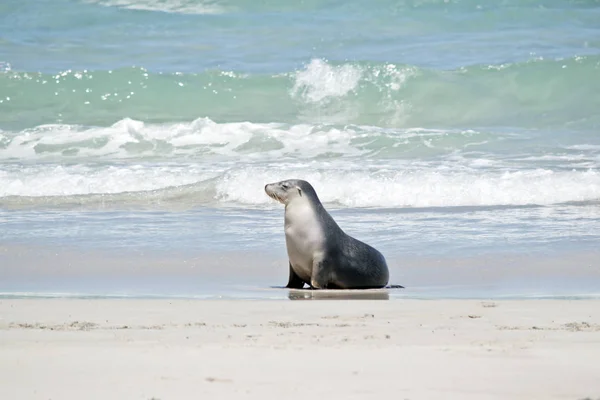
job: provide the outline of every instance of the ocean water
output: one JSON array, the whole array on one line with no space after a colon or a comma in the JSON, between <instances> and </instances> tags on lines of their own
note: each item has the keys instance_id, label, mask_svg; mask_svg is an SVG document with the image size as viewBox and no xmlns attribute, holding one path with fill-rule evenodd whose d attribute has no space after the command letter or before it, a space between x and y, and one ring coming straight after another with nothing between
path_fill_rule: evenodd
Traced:
<instances>
[{"instance_id":1,"label":"ocean water","mask_svg":"<svg viewBox=\"0 0 600 400\"><path fill-rule=\"evenodd\" d=\"M288 281L283 229L283 208L264 194L265 183L297 177L311 182L328 210L346 232L379 248L389 261L392 282L407 289L389 292L389 297L587 297L600 296L600 0L380 0L344 2L333 0L4 0L0 6L0 289L2 296L158 296L268 298L293 298L280 287Z\"/></svg>"}]
</instances>

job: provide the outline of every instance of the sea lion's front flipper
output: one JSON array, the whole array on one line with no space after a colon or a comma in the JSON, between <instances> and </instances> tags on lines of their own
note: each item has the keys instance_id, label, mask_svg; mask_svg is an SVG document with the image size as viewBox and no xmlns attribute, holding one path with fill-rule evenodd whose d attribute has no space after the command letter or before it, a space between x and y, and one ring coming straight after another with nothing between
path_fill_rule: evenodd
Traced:
<instances>
[{"instance_id":1,"label":"sea lion's front flipper","mask_svg":"<svg viewBox=\"0 0 600 400\"><path fill-rule=\"evenodd\" d=\"M292 267L290 262L289 267L289 280L287 286L286 284L286 288L302 289L303 288L305 283L295 272Z\"/></svg>"}]
</instances>

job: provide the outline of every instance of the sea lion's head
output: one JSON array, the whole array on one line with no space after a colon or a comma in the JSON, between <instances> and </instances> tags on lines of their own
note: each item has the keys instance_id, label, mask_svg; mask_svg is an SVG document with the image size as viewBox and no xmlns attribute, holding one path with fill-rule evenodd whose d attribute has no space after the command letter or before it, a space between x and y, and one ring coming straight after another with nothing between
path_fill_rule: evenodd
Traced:
<instances>
[{"instance_id":1,"label":"sea lion's head","mask_svg":"<svg viewBox=\"0 0 600 400\"><path fill-rule=\"evenodd\" d=\"M318 200L316 193L311 185L307 181L296 179L292 179L268 184L265 187L265 191L267 195L285 205L286 205L296 199L307 198L317 202Z\"/></svg>"}]
</instances>

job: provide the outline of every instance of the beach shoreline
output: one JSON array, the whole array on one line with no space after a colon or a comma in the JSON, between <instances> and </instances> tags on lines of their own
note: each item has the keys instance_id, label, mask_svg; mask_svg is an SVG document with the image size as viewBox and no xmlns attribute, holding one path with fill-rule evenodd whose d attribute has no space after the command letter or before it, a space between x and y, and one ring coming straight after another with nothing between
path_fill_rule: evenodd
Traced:
<instances>
[{"instance_id":1,"label":"beach shoreline","mask_svg":"<svg viewBox=\"0 0 600 400\"><path fill-rule=\"evenodd\" d=\"M74 297L79 298L159 298L275 300L298 298L281 287L287 283L289 269L284 245L268 252L235 250L221 251L207 251L190 248L181 252L156 248L153 253L140 250L116 251L101 248L55 247L33 243L28 245L5 243L0 245L0 298ZM499 251L473 255L450 254L441 256L387 255L390 272L390 284L401 285L406 289L386 290L389 299L447 299L452 298L475 299L519 299L534 298L571 299L600 298L600 253L596 250L564 250L551 252L516 253L504 248Z\"/></svg>"},{"instance_id":2,"label":"beach shoreline","mask_svg":"<svg viewBox=\"0 0 600 400\"><path fill-rule=\"evenodd\" d=\"M600 303L596 300L475 300L321 301L317 302L145 299L1 299L0 304L0 399L177 399L232 396L248 398L304 398L308 395L325 395L329 398L362 398L376 395L415 399L435 398L480 399L594 399L600 396L600 363Z\"/></svg>"}]
</instances>

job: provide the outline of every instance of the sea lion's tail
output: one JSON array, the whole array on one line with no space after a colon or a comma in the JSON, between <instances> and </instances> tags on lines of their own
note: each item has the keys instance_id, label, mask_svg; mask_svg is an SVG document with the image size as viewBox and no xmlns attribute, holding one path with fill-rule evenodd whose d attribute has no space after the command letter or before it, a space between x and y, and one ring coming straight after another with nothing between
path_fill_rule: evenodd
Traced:
<instances>
[{"instance_id":1,"label":"sea lion's tail","mask_svg":"<svg viewBox=\"0 0 600 400\"><path fill-rule=\"evenodd\" d=\"M388 285L384 288L391 289L404 289L405 287L400 285L392 284Z\"/></svg>"}]
</instances>

